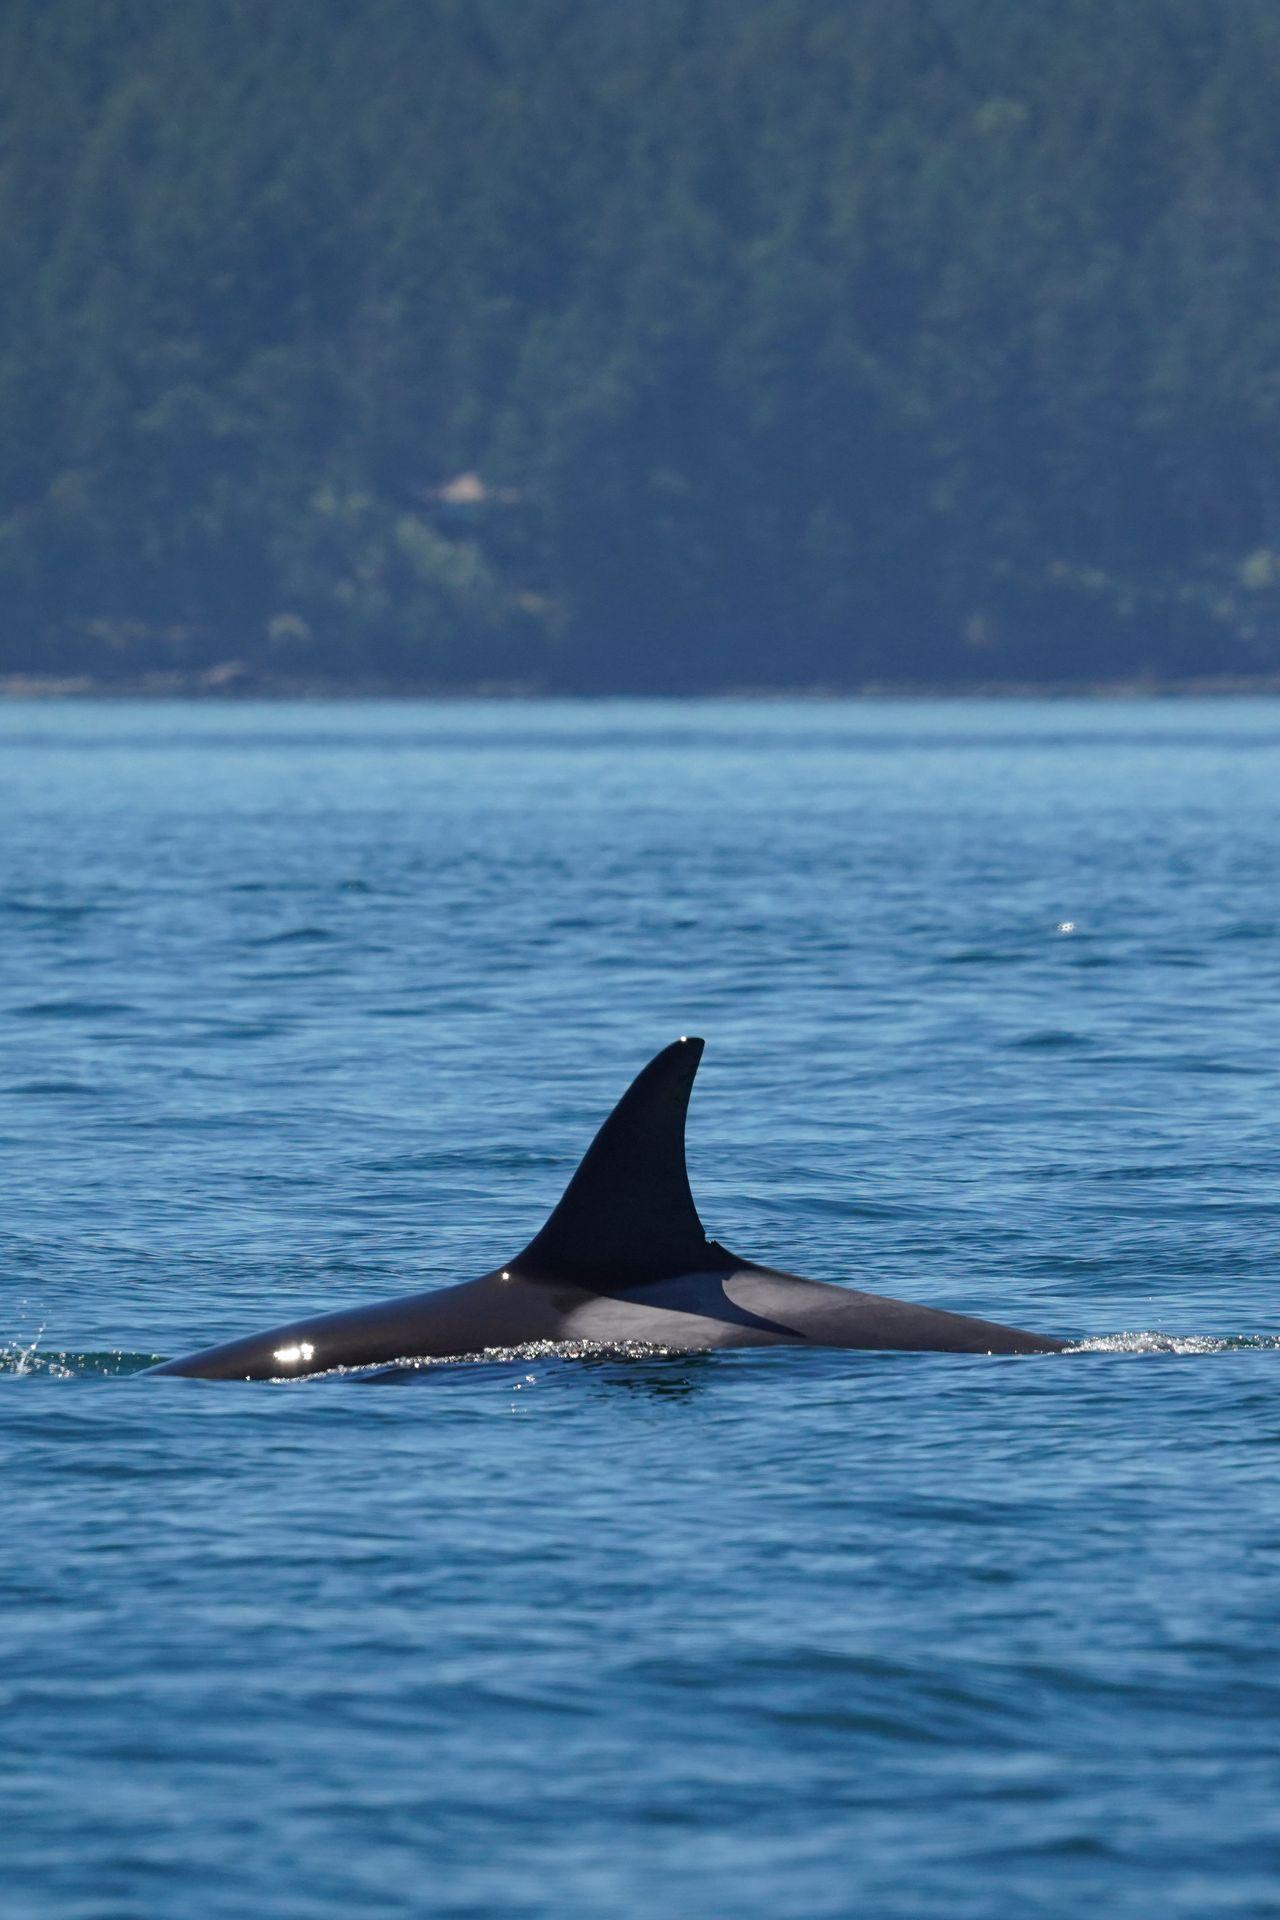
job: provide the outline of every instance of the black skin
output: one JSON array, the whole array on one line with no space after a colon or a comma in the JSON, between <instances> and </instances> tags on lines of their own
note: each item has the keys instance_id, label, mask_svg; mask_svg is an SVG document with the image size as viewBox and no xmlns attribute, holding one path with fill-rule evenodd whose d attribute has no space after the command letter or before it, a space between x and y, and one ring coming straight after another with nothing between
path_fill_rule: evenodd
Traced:
<instances>
[{"instance_id":1,"label":"black skin","mask_svg":"<svg viewBox=\"0 0 1280 1920\"><path fill-rule=\"evenodd\" d=\"M814 1281L737 1258L705 1235L690 1193L684 1155L684 1117L704 1042L684 1037L655 1056L604 1123L552 1215L535 1239L504 1267L462 1284L292 1322L155 1366L151 1374L245 1380L304 1376L338 1368L383 1365L402 1359L448 1358L542 1342L587 1342L600 1346L644 1344L685 1353L728 1347L793 1345L988 1354L1028 1354L1060 1351L1070 1343L1062 1339Z\"/></svg>"}]
</instances>

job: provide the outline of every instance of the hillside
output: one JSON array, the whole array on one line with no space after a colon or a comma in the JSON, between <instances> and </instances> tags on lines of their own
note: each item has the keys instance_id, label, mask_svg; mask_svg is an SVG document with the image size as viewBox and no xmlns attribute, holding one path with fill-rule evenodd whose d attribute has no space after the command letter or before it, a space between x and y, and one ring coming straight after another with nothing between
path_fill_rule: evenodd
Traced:
<instances>
[{"instance_id":1,"label":"hillside","mask_svg":"<svg viewBox=\"0 0 1280 1920\"><path fill-rule=\"evenodd\" d=\"M233 661L282 679L626 690L1176 678L1280 671L1280 114L1280 12L1262 0L1077 0L1052 8L1004 0L390 0L8 0L0 20L0 672L126 677Z\"/></svg>"}]
</instances>

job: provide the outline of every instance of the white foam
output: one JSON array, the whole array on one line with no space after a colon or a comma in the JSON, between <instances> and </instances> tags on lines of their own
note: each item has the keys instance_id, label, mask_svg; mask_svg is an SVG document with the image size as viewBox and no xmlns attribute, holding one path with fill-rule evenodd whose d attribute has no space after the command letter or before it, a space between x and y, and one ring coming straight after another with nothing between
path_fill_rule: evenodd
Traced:
<instances>
[{"instance_id":1,"label":"white foam","mask_svg":"<svg viewBox=\"0 0 1280 1920\"><path fill-rule=\"evenodd\" d=\"M1071 1352L1196 1355L1255 1350L1280 1350L1280 1336L1247 1336L1225 1337L1187 1335L1179 1336L1167 1335L1151 1330L1134 1330L1074 1342L1066 1351Z\"/></svg>"}]
</instances>

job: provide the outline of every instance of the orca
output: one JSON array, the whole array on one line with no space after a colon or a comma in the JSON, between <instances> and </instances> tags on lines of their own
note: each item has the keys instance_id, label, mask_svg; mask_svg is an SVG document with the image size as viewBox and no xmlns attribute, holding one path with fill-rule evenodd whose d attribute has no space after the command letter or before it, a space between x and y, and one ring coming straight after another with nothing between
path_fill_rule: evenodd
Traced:
<instances>
[{"instance_id":1,"label":"orca","mask_svg":"<svg viewBox=\"0 0 1280 1920\"><path fill-rule=\"evenodd\" d=\"M152 1374L235 1380L294 1378L348 1368L394 1368L391 1364L460 1357L545 1343L697 1353L719 1348L791 1345L998 1355L1058 1352L1070 1343L1063 1339L801 1277L735 1255L706 1235L692 1196L685 1161L685 1116L704 1041L684 1036L650 1060L606 1119L550 1217L521 1253L477 1279L288 1323L151 1367Z\"/></svg>"}]
</instances>

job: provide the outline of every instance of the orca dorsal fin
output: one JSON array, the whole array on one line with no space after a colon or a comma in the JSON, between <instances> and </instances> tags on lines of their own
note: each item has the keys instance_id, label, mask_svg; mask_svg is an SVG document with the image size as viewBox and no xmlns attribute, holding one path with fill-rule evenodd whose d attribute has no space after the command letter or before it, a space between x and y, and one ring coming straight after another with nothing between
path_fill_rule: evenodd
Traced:
<instances>
[{"instance_id":1,"label":"orca dorsal fin","mask_svg":"<svg viewBox=\"0 0 1280 1920\"><path fill-rule=\"evenodd\" d=\"M549 1219L512 1265L532 1275L567 1278L588 1287L606 1289L718 1268L724 1256L707 1238L692 1198L685 1161L685 1121L690 1094L705 1042L686 1036L663 1050L642 1070L604 1122Z\"/></svg>"}]
</instances>

